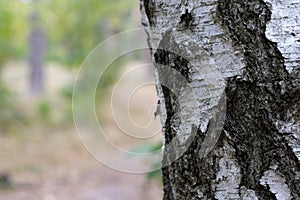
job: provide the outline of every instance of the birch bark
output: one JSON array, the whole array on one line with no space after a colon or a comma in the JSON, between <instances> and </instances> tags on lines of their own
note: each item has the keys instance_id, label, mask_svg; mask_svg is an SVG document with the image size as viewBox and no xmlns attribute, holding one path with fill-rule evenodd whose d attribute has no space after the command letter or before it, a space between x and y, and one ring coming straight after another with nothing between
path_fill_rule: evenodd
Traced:
<instances>
[{"instance_id":1,"label":"birch bark","mask_svg":"<svg viewBox=\"0 0 300 200\"><path fill-rule=\"evenodd\" d=\"M154 27L154 29L146 29L154 63L156 67L156 82L160 105L164 136L163 177L165 200L202 199L276 199L281 200L300 199L300 75L300 20L299 16L300 4L298 0L279 1L271 0L202 0L141 0L142 23L146 27ZM167 68L174 70L181 74L187 81L183 86ZM191 95L184 93L186 86L192 90ZM165 87L166 80L172 88ZM182 154L177 153L178 148Z\"/></svg>"}]
</instances>

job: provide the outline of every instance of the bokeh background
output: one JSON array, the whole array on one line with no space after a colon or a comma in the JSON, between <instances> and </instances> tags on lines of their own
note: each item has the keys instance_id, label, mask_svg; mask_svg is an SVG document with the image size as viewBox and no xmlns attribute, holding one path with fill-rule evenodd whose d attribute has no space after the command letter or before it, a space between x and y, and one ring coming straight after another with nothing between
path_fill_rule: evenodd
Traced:
<instances>
[{"instance_id":1,"label":"bokeh background","mask_svg":"<svg viewBox=\"0 0 300 200\"><path fill-rule=\"evenodd\" d=\"M161 199L162 195L161 176L160 170L142 174L130 174L111 169L95 159L89 154L80 140L74 124L72 113L72 94L75 77L82 63L93 49L102 41L117 33L130 29L140 27L139 1L134 0L0 0L0 200L85 200L127 200L146 200ZM118 59L113 63L98 86L95 98L96 113L106 132L116 144L134 152L144 152L158 150L161 146L160 133L150 140L143 140L139 141L124 139L122 130L116 122L110 110L112 91L122 76L130 71L130 77L119 86L119 91L126 91L130 89L130 85L139 79L151 79L153 74L151 65L143 70L134 70L138 66L151 62L148 50L134 52L122 59ZM154 85L145 85L134 92L129 101L127 96L120 96L115 104L127 106L131 114L131 120L142 126L154 121L156 129L160 130L159 117L148 116L155 112L157 97ZM129 45L138 39L145 40L145 34L137 37L131 37L118 44L112 44L112 49L119 45ZM103 149L104 154L111 155L110 149ZM128 120L128 116L124 115L124 121ZM158 163L145 163L151 165L158 165ZM142 133L147 136L153 133Z\"/></svg>"}]
</instances>

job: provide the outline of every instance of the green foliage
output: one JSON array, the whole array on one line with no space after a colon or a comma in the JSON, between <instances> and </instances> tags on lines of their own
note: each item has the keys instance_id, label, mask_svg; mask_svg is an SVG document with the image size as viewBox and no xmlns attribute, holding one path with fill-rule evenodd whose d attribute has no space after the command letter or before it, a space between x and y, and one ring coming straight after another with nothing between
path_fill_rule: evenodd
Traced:
<instances>
[{"instance_id":1,"label":"green foliage","mask_svg":"<svg viewBox=\"0 0 300 200\"><path fill-rule=\"evenodd\" d=\"M48 59L58 61L69 66L73 66L78 67L91 50L99 43L107 37L127 27L129 23L129 14L134 5L138 3L134 0L87 0L83 1L63 0L27 0L29 1L22 0L12 1L0 0L0 64L8 58L18 58L26 56L28 49L27 41L30 28L30 16L33 11L39 13L41 28L47 33L49 42Z\"/></svg>"},{"instance_id":2,"label":"green foliage","mask_svg":"<svg viewBox=\"0 0 300 200\"><path fill-rule=\"evenodd\" d=\"M12 34L12 28L13 14L6 8L9 7L10 7L10 3L5 3L4 1L0 1L0 45L0 67L3 63L9 56L11 52L11 43L7 41L9 41Z\"/></svg>"},{"instance_id":3,"label":"green foliage","mask_svg":"<svg viewBox=\"0 0 300 200\"><path fill-rule=\"evenodd\" d=\"M50 56L69 66L78 66L82 63L84 59L95 46L104 39L114 33L126 27L127 23L126 16L130 11L135 1L131 0L116 0L112 1L106 0L96 0L74 1L68 0L64 1L58 0L52 0L48 5L43 7L43 13L48 15L52 21L51 25L49 22L49 29L54 30L49 39L52 45L50 47Z\"/></svg>"},{"instance_id":4,"label":"green foliage","mask_svg":"<svg viewBox=\"0 0 300 200\"><path fill-rule=\"evenodd\" d=\"M146 178L150 181L155 181L160 184L162 185L162 173L161 169L160 169L153 171L149 172L146 174Z\"/></svg>"},{"instance_id":5,"label":"green foliage","mask_svg":"<svg viewBox=\"0 0 300 200\"><path fill-rule=\"evenodd\" d=\"M38 108L38 113L40 117L44 120L49 120L50 118L51 106L49 102L45 101L40 101L42 102L39 102L38 106L37 110Z\"/></svg>"},{"instance_id":6,"label":"green foliage","mask_svg":"<svg viewBox=\"0 0 300 200\"><path fill-rule=\"evenodd\" d=\"M64 87L60 90L60 94L66 99L67 99L70 103L72 99L73 85L69 85Z\"/></svg>"},{"instance_id":7,"label":"green foliage","mask_svg":"<svg viewBox=\"0 0 300 200\"><path fill-rule=\"evenodd\" d=\"M162 147L162 142L145 142L145 143L131 150L131 152L136 153L143 153L152 152L159 151Z\"/></svg>"},{"instance_id":8,"label":"green foliage","mask_svg":"<svg viewBox=\"0 0 300 200\"><path fill-rule=\"evenodd\" d=\"M115 81L119 76L120 68L122 62L118 61L116 61L110 65L104 72L100 78L100 79L97 86L96 96L96 101L99 102L101 101L104 96L106 96L107 92L109 91L110 87Z\"/></svg>"},{"instance_id":9,"label":"green foliage","mask_svg":"<svg viewBox=\"0 0 300 200\"><path fill-rule=\"evenodd\" d=\"M17 111L17 109L14 103L13 97L12 95L6 87L0 82L0 128L0 134L4 134L7 130L9 128L12 126L17 126L19 123L24 121L24 120L21 113Z\"/></svg>"},{"instance_id":10,"label":"green foliage","mask_svg":"<svg viewBox=\"0 0 300 200\"><path fill-rule=\"evenodd\" d=\"M2 66L4 62L9 59L13 59L17 58L17 59L25 56L27 50L28 24L28 10L25 5L20 2L22 1L17 1L13 0L13 1L0 0L0 59L0 66Z\"/></svg>"},{"instance_id":11,"label":"green foliage","mask_svg":"<svg viewBox=\"0 0 300 200\"><path fill-rule=\"evenodd\" d=\"M155 181L161 184L162 184L162 172L160 168L161 164L162 163L154 163L153 166L153 168L158 168L160 169L147 173L147 175L146 176L149 181ZM152 148L150 148L150 151L157 151L161 149L163 144L161 143L163 142L154 142L156 143L152 143Z\"/></svg>"},{"instance_id":12,"label":"green foliage","mask_svg":"<svg viewBox=\"0 0 300 200\"><path fill-rule=\"evenodd\" d=\"M60 94L64 99L67 102L65 107L64 108L65 110L63 111L64 115L64 119L67 121L70 121L68 120L73 119L72 116L73 118L72 107L72 101L73 89L73 85L69 84L71 85L68 85L64 87L60 90Z\"/></svg>"},{"instance_id":13,"label":"green foliage","mask_svg":"<svg viewBox=\"0 0 300 200\"><path fill-rule=\"evenodd\" d=\"M137 148L132 149L131 151L135 153L143 153L159 151L162 147L162 142L151 142L153 143L147 142L142 145L137 147ZM147 173L146 176L146 178L150 181L155 181L159 183L160 184L162 184L162 172L160 168L161 164L162 163L156 162L158 163L153 163L152 168L156 169L158 169Z\"/></svg>"}]
</instances>

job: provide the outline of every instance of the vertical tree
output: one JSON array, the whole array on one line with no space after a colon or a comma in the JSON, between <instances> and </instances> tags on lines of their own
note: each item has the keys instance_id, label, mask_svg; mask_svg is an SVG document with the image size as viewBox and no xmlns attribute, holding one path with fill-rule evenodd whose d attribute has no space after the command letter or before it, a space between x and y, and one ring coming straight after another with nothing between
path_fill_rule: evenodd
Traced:
<instances>
[{"instance_id":1,"label":"vertical tree","mask_svg":"<svg viewBox=\"0 0 300 200\"><path fill-rule=\"evenodd\" d=\"M154 27L154 29L146 29L156 70L157 86L164 132L163 178L165 200L202 199L275 199L281 200L300 199L300 67L300 46L299 39L300 27L299 14L300 3L296 0L283 1L267 0L206 0L202 1L192 0L141 0L142 23L146 27ZM177 72L187 80L183 84L177 79L172 70ZM193 92L184 94L185 88L190 88ZM224 83L224 89L220 82Z\"/></svg>"},{"instance_id":2,"label":"vertical tree","mask_svg":"<svg viewBox=\"0 0 300 200\"><path fill-rule=\"evenodd\" d=\"M41 22L40 24L39 16L36 11L33 11L30 17L31 28L31 32L29 38L30 53L29 57L30 67L30 88L32 93L38 94L43 92L44 86L44 61L46 50L46 36L44 32L41 27Z\"/></svg>"}]
</instances>

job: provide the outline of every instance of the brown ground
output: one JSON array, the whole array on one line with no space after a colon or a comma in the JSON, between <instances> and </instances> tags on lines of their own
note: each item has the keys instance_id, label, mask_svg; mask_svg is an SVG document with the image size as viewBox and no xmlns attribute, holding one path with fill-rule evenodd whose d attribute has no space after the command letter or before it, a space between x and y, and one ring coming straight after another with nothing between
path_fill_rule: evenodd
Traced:
<instances>
[{"instance_id":1,"label":"brown ground","mask_svg":"<svg viewBox=\"0 0 300 200\"><path fill-rule=\"evenodd\" d=\"M46 122L40 119L13 129L5 136L0 136L0 175L7 172L10 176L13 184L13 189L7 190L0 190L0 200L120 200L152 200L161 199L162 194L161 190L161 186L154 182L149 183L146 179L144 175L136 175L123 173L107 168L90 156L84 148L80 141L73 125L71 122L65 123L59 118L63 105L61 105L62 99L56 98L58 94L56 90L73 80L74 73L67 71L53 65L48 65L48 70L47 93L46 98L50 103L56 105L52 112L53 120ZM3 73L6 82L13 88L19 96L19 101L23 112L30 114L34 113L35 105L36 100L32 99L26 91L26 66L19 63L10 63ZM118 129L111 123L106 126L114 131ZM145 103L145 99L141 99L140 104ZM111 120L108 116L107 123ZM54 76L56 81L52 82ZM153 96L155 102L155 94Z\"/></svg>"}]
</instances>

